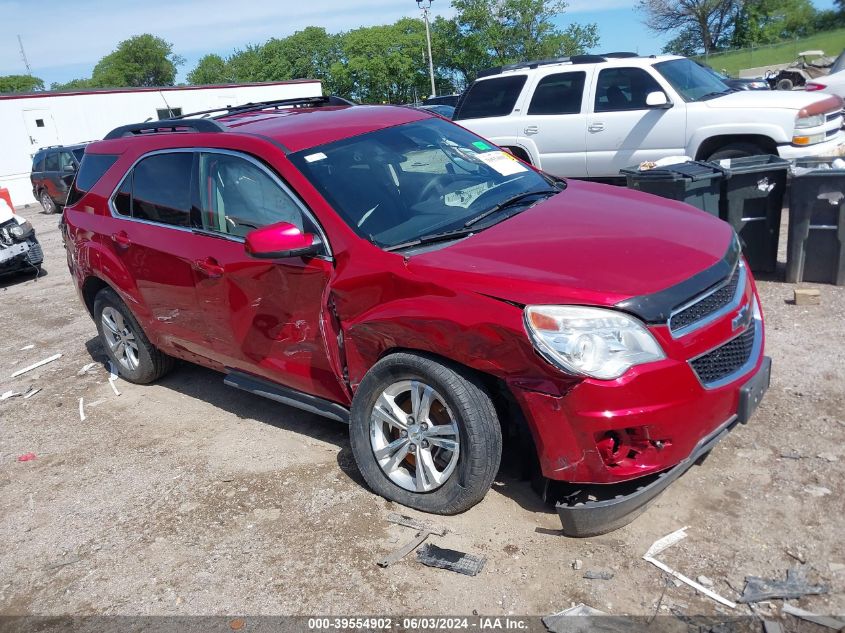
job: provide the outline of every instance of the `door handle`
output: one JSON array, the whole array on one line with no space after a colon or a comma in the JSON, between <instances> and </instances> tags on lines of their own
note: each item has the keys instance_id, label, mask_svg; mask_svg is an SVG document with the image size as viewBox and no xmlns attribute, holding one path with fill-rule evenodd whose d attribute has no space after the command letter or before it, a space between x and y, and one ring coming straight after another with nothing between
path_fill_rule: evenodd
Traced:
<instances>
[{"instance_id":1,"label":"door handle","mask_svg":"<svg viewBox=\"0 0 845 633\"><path fill-rule=\"evenodd\" d=\"M209 277L213 278L217 278L222 276L224 272L223 266L219 264L215 258L211 257L207 257L203 259L195 261L194 264L195 269Z\"/></svg>"},{"instance_id":2,"label":"door handle","mask_svg":"<svg viewBox=\"0 0 845 633\"><path fill-rule=\"evenodd\" d=\"M605 130L605 124L601 122L592 123L588 128L588 131L592 133L597 133Z\"/></svg>"},{"instance_id":3,"label":"door handle","mask_svg":"<svg viewBox=\"0 0 845 633\"><path fill-rule=\"evenodd\" d=\"M528 126L524 129L524 133L527 135L533 135L539 133L539 127L535 125L530 125L532 126Z\"/></svg>"},{"instance_id":4,"label":"door handle","mask_svg":"<svg viewBox=\"0 0 845 633\"><path fill-rule=\"evenodd\" d=\"M111 235L112 240L119 248L124 249L128 248L131 244L131 240L125 231L120 231Z\"/></svg>"}]
</instances>

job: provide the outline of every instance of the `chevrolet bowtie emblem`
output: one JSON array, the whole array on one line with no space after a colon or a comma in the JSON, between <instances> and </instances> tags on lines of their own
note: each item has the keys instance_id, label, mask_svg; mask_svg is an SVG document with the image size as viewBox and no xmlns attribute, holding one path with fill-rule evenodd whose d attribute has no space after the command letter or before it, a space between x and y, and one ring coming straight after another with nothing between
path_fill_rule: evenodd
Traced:
<instances>
[{"instance_id":1,"label":"chevrolet bowtie emblem","mask_svg":"<svg viewBox=\"0 0 845 633\"><path fill-rule=\"evenodd\" d=\"M751 322L751 312L749 306L745 304L731 322L733 331L746 328Z\"/></svg>"}]
</instances>

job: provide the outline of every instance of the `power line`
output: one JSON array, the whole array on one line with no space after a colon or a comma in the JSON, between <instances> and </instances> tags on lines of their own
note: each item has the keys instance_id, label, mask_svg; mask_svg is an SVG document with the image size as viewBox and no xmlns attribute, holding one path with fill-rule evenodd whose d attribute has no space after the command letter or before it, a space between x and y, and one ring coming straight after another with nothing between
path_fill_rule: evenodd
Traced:
<instances>
[{"instance_id":1,"label":"power line","mask_svg":"<svg viewBox=\"0 0 845 633\"><path fill-rule=\"evenodd\" d=\"M21 37L18 33L17 37L19 44L21 57L23 61L29 76L32 76L32 71L26 55L24 47L22 41Z\"/></svg>"}]
</instances>

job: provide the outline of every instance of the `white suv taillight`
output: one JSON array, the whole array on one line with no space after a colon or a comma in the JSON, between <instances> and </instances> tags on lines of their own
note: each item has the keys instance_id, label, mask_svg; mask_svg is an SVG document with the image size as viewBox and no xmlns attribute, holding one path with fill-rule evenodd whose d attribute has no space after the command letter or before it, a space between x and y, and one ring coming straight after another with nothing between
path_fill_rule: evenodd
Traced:
<instances>
[{"instance_id":1,"label":"white suv taillight","mask_svg":"<svg viewBox=\"0 0 845 633\"><path fill-rule=\"evenodd\" d=\"M805 89L807 92L811 92L823 90L827 87L826 85L814 82L810 82L805 85Z\"/></svg>"}]
</instances>

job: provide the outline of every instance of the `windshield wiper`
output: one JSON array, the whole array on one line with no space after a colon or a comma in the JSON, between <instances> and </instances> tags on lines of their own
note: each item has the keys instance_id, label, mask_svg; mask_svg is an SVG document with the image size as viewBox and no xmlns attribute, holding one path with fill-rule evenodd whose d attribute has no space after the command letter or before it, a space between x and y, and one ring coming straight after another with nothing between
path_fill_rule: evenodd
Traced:
<instances>
[{"instance_id":1,"label":"windshield wiper","mask_svg":"<svg viewBox=\"0 0 845 633\"><path fill-rule=\"evenodd\" d=\"M424 244L447 241L470 235L478 231L474 229L461 228L461 229L447 231L425 235L408 241L393 245L382 247L385 251L390 252Z\"/></svg>"},{"instance_id":2,"label":"windshield wiper","mask_svg":"<svg viewBox=\"0 0 845 633\"><path fill-rule=\"evenodd\" d=\"M546 189L524 192L511 197L465 222L464 227L470 227L476 224L482 220L500 211L516 204L527 198L534 196L550 196L558 193L562 190L557 188L555 189Z\"/></svg>"},{"instance_id":3,"label":"windshield wiper","mask_svg":"<svg viewBox=\"0 0 845 633\"><path fill-rule=\"evenodd\" d=\"M728 88L727 90L721 91L716 91L708 93L700 97L695 101L702 101L726 95L731 93L736 92L736 89Z\"/></svg>"}]
</instances>

